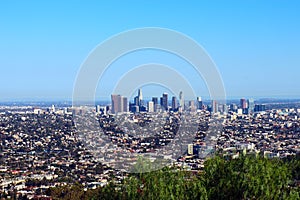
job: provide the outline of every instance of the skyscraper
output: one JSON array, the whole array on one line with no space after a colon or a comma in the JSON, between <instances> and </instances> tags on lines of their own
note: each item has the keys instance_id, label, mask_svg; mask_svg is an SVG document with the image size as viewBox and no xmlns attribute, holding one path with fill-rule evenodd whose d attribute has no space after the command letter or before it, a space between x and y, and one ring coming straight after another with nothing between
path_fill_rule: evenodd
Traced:
<instances>
[{"instance_id":1,"label":"skyscraper","mask_svg":"<svg viewBox=\"0 0 300 200\"><path fill-rule=\"evenodd\" d=\"M127 97L123 97L123 95L121 98L122 102L122 108L121 112L128 112L128 102Z\"/></svg>"},{"instance_id":2,"label":"skyscraper","mask_svg":"<svg viewBox=\"0 0 300 200\"><path fill-rule=\"evenodd\" d=\"M112 94L111 96L112 106L112 113L116 113L120 112L121 108L121 97L120 95L116 95Z\"/></svg>"},{"instance_id":3,"label":"skyscraper","mask_svg":"<svg viewBox=\"0 0 300 200\"><path fill-rule=\"evenodd\" d=\"M128 105L127 105L128 103L127 98L120 95L116 95L112 94L111 96L112 106L112 113L117 114L115 113L122 112L128 112Z\"/></svg>"},{"instance_id":4,"label":"skyscraper","mask_svg":"<svg viewBox=\"0 0 300 200\"><path fill-rule=\"evenodd\" d=\"M148 112L154 112L154 102L153 101L149 101L148 104Z\"/></svg>"},{"instance_id":5,"label":"skyscraper","mask_svg":"<svg viewBox=\"0 0 300 200\"><path fill-rule=\"evenodd\" d=\"M184 98L183 93L184 92L180 91L179 96L179 103L181 108L184 109Z\"/></svg>"},{"instance_id":6,"label":"skyscraper","mask_svg":"<svg viewBox=\"0 0 300 200\"><path fill-rule=\"evenodd\" d=\"M140 89L139 88L138 93L139 100L142 100L143 98L142 93L142 89Z\"/></svg>"},{"instance_id":7,"label":"skyscraper","mask_svg":"<svg viewBox=\"0 0 300 200\"><path fill-rule=\"evenodd\" d=\"M247 100L243 98L241 99L240 100L240 108L243 109L247 109L248 107Z\"/></svg>"},{"instance_id":8,"label":"skyscraper","mask_svg":"<svg viewBox=\"0 0 300 200\"><path fill-rule=\"evenodd\" d=\"M201 97L197 97L197 109L198 109L202 110L203 106L202 98Z\"/></svg>"},{"instance_id":9,"label":"skyscraper","mask_svg":"<svg viewBox=\"0 0 300 200\"><path fill-rule=\"evenodd\" d=\"M252 113L254 112L254 105L255 107L254 103L254 99L250 98L249 100L248 98L248 110L251 114Z\"/></svg>"},{"instance_id":10,"label":"skyscraper","mask_svg":"<svg viewBox=\"0 0 300 200\"><path fill-rule=\"evenodd\" d=\"M240 107L242 110L243 114L248 114L248 103L246 99L242 98L240 101Z\"/></svg>"},{"instance_id":11,"label":"skyscraper","mask_svg":"<svg viewBox=\"0 0 300 200\"><path fill-rule=\"evenodd\" d=\"M152 97L152 99L154 106L154 112L157 112L158 104L158 98L156 97Z\"/></svg>"},{"instance_id":12,"label":"skyscraper","mask_svg":"<svg viewBox=\"0 0 300 200\"><path fill-rule=\"evenodd\" d=\"M168 110L168 94L167 93L163 93L162 100L162 105L163 109Z\"/></svg>"},{"instance_id":13,"label":"skyscraper","mask_svg":"<svg viewBox=\"0 0 300 200\"><path fill-rule=\"evenodd\" d=\"M130 104L130 110L131 112L135 112L146 111L146 106L144 104L142 93L142 89L138 89L138 94L139 95L135 96L134 101L134 105L132 104ZM138 110L137 108L138 106Z\"/></svg>"},{"instance_id":14,"label":"skyscraper","mask_svg":"<svg viewBox=\"0 0 300 200\"><path fill-rule=\"evenodd\" d=\"M138 105L141 106L143 105L143 98L142 93L142 89L139 89L138 92L138 101L139 101Z\"/></svg>"},{"instance_id":15,"label":"skyscraper","mask_svg":"<svg viewBox=\"0 0 300 200\"><path fill-rule=\"evenodd\" d=\"M156 97L152 97L152 102L153 100L154 105L158 104L158 98Z\"/></svg>"},{"instance_id":16,"label":"skyscraper","mask_svg":"<svg viewBox=\"0 0 300 200\"><path fill-rule=\"evenodd\" d=\"M216 100L212 100L212 105L211 112L213 113L217 113L218 111L218 104Z\"/></svg>"},{"instance_id":17,"label":"skyscraper","mask_svg":"<svg viewBox=\"0 0 300 200\"><path fill-rule=\"evenodd\" d=\"M177 111L178 107L177 100L175 96L173 96L172 99L172 109L173 111Z\"/></svg>"},{"instance_id":18,"label":"skyscraper","mask_svg":"<svg viewBox=\"0 0 300 200\"><path fill-rule=\"evenodd\" d=\"M137 95L134 99L134 104L137 106L139 106L139 97Z\"/></svg>"}]
</instances>

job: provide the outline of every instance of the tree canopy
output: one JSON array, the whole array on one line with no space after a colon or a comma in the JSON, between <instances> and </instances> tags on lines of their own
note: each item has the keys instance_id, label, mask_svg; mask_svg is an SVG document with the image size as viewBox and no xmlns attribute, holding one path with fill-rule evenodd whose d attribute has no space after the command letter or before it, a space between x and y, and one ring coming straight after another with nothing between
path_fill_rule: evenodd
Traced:
<instances>
[{"instance_id":1,"label":"tree canopy","mask_svg":"<svg viewBox=\"0 0 300 200\"><path fill-rule=\"evenodd\" d=\"M300 163L299 157L287 160L273 159L267 159L262 157L250 156L241 156L236 159L226 159L221 156L215 156L205 161L205 167L203 171L195 172L179 170L168 167L152 172L131 174L120 184L111 183L105 186L92 190L85 191L81 185L77 184L68 187L52 188L48 193L55 199L125 199L163 199L223 199L300 199L299 176ZM142 159L138 164L144 168Z\"/></svg>"}]
</instances>

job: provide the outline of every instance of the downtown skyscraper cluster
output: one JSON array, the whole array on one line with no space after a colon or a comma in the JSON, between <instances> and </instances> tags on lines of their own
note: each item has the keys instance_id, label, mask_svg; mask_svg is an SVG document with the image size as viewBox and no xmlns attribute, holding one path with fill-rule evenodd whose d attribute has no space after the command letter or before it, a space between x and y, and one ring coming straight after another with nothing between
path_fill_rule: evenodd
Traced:
<instances>
[{"instance_id":1,"label":"downtown skyscraper cluster","mask_svg":"<svg viewBox=\"0 0 300 200\"><path fill-rule=\"evenodd\" d=\"M140 112L159 112L172 111L176 112L177 111L181 112L185 110L195 110L197 109L202 110L204 105L201 97L197 97L196 104L194 100L189 101L187 105L185 105L185 101L184 96L181 90L179 94L179 98L172 96L169 103L169 96L167 93L163 93L160 97L152 97L151 100L147 101L144 100L143 97L142 89L138 89L138 95L133 98L133 102L128 102L127 98L122 96L118 94L111 94L111 113L115 114L117 113L128 112L128 111L133 113Z\"/></svg>"}]
</instances>

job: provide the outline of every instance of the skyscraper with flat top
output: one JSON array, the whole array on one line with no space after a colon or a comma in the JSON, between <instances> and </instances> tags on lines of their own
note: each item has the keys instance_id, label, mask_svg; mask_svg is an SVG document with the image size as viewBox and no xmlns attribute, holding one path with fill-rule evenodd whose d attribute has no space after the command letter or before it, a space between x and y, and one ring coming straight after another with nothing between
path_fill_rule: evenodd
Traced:
<instances>
[{"instance_id":1,"label":"skyscraper with flat top","mask_svg":"<svg viewBox=\"0 0 300 200\"><path fill-rule=\"evenodd\" d=\"M158 104L158 98L156 97L152 97L152 101L154 105L154 112L157 112Z\"/></svg>"},{"instance_id":2,"label":"skyscraper with flat top","mask_svg":"<svg viewBox=\"0 0 300 200\"><path fill-rule=\"evenodd\" d=\"M178 107L177 100L175 96L173 96L172 99L172 110L175 111L179 108Z\"/></svg>"},{"instance_id":3,"label":"skyscraper with flat top","mask_svg":"<svg viewBox=\"0 0 300 200\"><path fill-rule=\"evenodd\" d=\"M182 110L183 108L184 110L184 98L183 93L184 92L180 91L179 96L179 104Z\"/></svg>"},{"instance_id":4,"label":"skyscraper with flat top","mask_svg":"<svg viewBox=\"0 0 300 200\"><path fill-rule=\"evenodd\" d=\"M254 99L250 98L249 100L248 98L248 109L249 113L253 113L254 111L254 105L255 107L254 103Z\"/></svg>"},{"instance_id":5,"label":"skyscraper with flat top","mask_svg":"<svg viewBox=\"0 0 300 200\"><path fill-rule=\"evenodd\" d=\"M128 105L127 98L120 95L111 94L113 95L111 95L112 107L112 113L117 114L115 113L124 112L128 112Z\"/></svg>"},{"instance_id":6,"label":"skyscraper with flat top","mask_svg":"<svg viewBox=\"0 0 300 200\"><path fill-rule=\"evenodd\" d=\"M242 110L243 114L248 114L248 103L246 99L242 98L241 100L240 98L240 107Z\"/></svg>"},{"instance_id":7,"label":"skyscraper with flat top","mask_svg":"<svg viewBox=\"0 0 300 200\"><path fill-rule=\"evenodd\" d=\"M149 101L148 104L148 112L154 112L154 102L153 101Z\"/></svg>"},{"instance_id":8,"label":"skyscraper with flat top","mask_svg":"<svg viewBox=\"0 0 300 200\"><path fill-rule=\"evenodd\" d=\"M218 111L218 104L216 100L212 100L212 107L211 112L213 113L217 113Z\"/></svg>"},{"instance_id":9,"label":"skyscraper with flat top","mask_svg":"<svg viewBox=\"0 0 300 200\"><path fill-rule=\"evenodd\" d=\"M128 112L128 102L127 97L123 97L123 95L121 98L122 102L122 108L121 112Z\"/></svg>"},{"instance_id":10,"label":"skyscraper with flat top","mask_svg":"<svg viewBox=\"0 0 300 200\"><path fill-rule=\"evenodd\" d=\"M242 98L244 99L240 99L240 107L241 109L245 109L248 108L248 104L246 99Z\"/></svg>"},{"instance_id":11,"label":"skyscraper with flat top","mask_svg":"<svg viewBox=\"0 0 300 200\"><path fill-rule=\"evenodd\" d=\"M116 95L112 94L111 96L112 106L112 113L115 113L113 114L120 112L121 108L121 97L120 95Z\"/></svg>"},{"instance_id":12,"label":"skyscraper with flat top","mask_svg":"<svg viewBox=\"0 0 300 200\"><path fill-rule=\"evenodd\" d=\"M162 106L164 110L168 110L168 94L167 93L163 93L162 100Z\"/></svg>"},{"instance_id":13,"label":"skyscraper with flat top","mask_svg":"<svg viewBox=\"0 0 300 200\"><path fill-rule=\"evenodd\" d=\"M202 110L203 106L202 98L201 97L197 97L197 109L198 109Z\"/></svg>"}]
</instances>

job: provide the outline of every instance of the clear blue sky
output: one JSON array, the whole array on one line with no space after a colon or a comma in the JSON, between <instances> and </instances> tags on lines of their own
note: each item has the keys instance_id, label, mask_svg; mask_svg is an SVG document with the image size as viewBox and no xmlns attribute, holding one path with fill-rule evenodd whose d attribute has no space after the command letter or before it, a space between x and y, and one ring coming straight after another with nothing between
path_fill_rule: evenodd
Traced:
<instances>
[{"instance_id":1,"label":"clear blue sky","mask_svg":"<svg viewBox=\"0 0 300 200\"><path fill-rule=\"evenodd\" d=\"M7 100L34 99L72 99L73 85L80 66L91 50L102 41L115 34L130 29L145 27L162 27L176 30L190 36L206 49L218 67L223 79L228 97L266 97L270 96L289 97L300 97L300 1L285 0L259 1L100 1L20 1L1 0L0 5L0 101ZM190 80L197 82L197 78Z\"/></svg>"}]
</instances>

